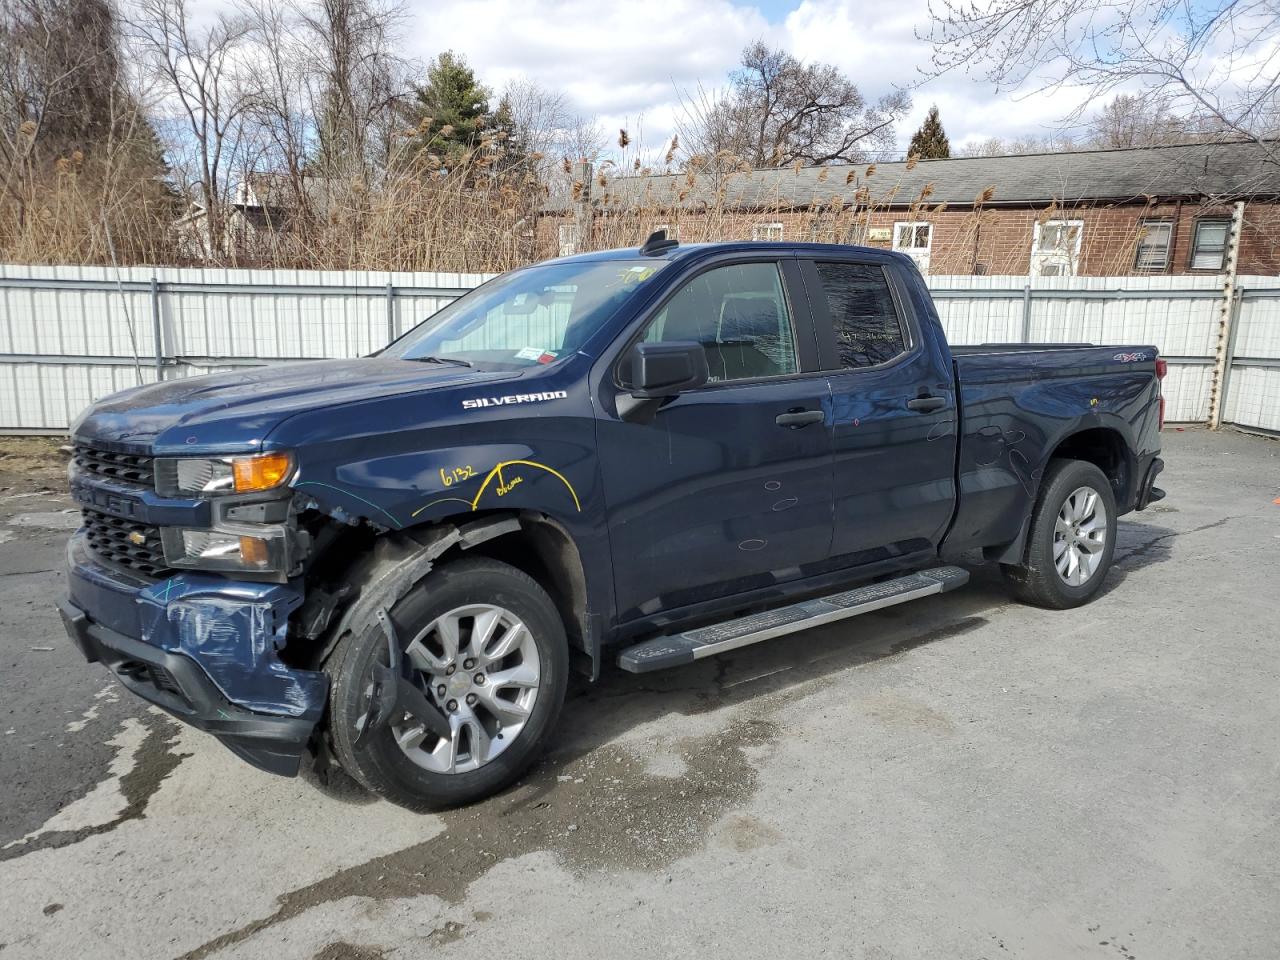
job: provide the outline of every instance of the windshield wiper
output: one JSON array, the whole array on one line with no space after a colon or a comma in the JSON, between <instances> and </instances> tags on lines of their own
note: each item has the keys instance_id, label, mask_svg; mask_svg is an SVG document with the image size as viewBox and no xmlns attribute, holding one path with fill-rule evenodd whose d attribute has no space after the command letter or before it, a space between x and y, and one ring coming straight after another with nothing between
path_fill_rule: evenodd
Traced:
<instances>
[{"instance_id":1,"label":"windshield wiper","mask_svg":"<svg viewBox=\"0 0 1280 960\"><path fill-rule=\"evenodd\" d=\"M404 357L405 359L417 362L424 362L442 364L452 364L472 369L473 365L470 361L458 358L433 356Z\"/></svg>"}]
</instances>

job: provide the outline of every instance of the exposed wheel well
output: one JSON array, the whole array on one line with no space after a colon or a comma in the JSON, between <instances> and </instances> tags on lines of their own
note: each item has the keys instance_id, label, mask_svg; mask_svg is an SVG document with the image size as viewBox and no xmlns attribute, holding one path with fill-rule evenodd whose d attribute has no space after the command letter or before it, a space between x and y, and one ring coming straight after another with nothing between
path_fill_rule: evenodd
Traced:
<instances>
[{"instance_id":1,"label":"exposed wheel well","mask_svg":"<svg viewBox=\"0 0 1280 960\"><path fill-rule=\"evenodd\" d=\"M1134 483L1134 467L1129 449L1120 433L1112 428L1090 428L1071 435L1058 444L1051 455L1051 459L1057 458L1081 460L1094 464L1105 474L1110 482L1116 502L1122 512L1131 508Z\"/></svg>"},{"instance_id":2,"label":"exposed wheel well","mask_svg":"<svg viewBox=\"0 0 1280 960\"><path fill-rule=\"evenodd\" d=\"M382 598L387 606L430 570L463 556L485 556L510 564L535 579L551 597L563 622L572 653L586 653L589 661L575 664L592 673L594 651L588 625L585 575L579 553L571 537L553 520L537 512L486 511L460 518L453 518L394 533L377 534L367 526L348 527L321 520L310 527L319 549L306 575L308 596L295 616L294 639L280 654L285 661L310 668L322 663L343 631L343 623L366 605Z\"/></svg>"},{"instance_id":3,"label":"exposed wheel well","mask_svg":"<svg viewBox=\"0 0 1280 960\"><path fill-rule=\"evenodd\" d=\"M515 516L520 522L519 529L495 537L464 551L459 547L453 547L442 556L437 563L444 563L461 554L487 556L513 566L532 577L550 595L562 619L571 648L590 653L591 649L586 632L587 599L585 575L578 549L567 533L554 521L539 513L526 511Z\"/></svg>"}]
</instances>

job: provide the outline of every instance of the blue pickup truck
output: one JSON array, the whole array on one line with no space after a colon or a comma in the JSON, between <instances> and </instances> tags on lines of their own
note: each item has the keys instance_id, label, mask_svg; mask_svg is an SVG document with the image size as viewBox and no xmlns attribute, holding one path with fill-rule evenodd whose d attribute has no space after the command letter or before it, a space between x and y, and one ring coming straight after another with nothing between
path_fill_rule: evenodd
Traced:
<instances>
[{"instance_id":1,"label":"blue pickup truck","mask_svg":"<svg viewBox=\"0 0 1280 960\"><path fill-rule=\"evenodd\" d=\"M595 678L607 660L643 673L962 586L969 574L951 562L979 551L1002 566L1015 596L1048 609L1074 608L1097 595L1114 555L1117 517L1157 500L1164 363L1149 345L1036 344L949 348L924 281L906 256L850 246L768 243L680 245L657 233L643 247L562 258L510 272L468 293L375 355L173 380L117 393L92 406L72 427L71 489L84 520L69 544L69 595L60 605L69 634L89 661L106 664L129 690L207 732L259 769L292 776L303 761L338 764L369 790L416 810L463 803L492 793L521 775L553 732L571 670Z\"/></svg>"}]
</instances>

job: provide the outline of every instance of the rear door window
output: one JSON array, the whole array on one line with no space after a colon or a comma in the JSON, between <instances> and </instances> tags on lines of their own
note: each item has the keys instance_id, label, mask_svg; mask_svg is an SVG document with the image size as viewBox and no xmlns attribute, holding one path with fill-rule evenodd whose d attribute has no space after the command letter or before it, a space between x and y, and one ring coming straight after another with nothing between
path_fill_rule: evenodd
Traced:
<instances>
[{"instance_id":1,"label":"rear door window","mask_svg":"<svg viewBox=\"0 0 1280 960\"><path fill-rule=\"evenodd\" d=\"M839 366L845 370L876 366L894 359L907 350L907 339L887 277L882 267L874 264L820 262L815 264L834 331Z\"/></svg>"}]
</instances>

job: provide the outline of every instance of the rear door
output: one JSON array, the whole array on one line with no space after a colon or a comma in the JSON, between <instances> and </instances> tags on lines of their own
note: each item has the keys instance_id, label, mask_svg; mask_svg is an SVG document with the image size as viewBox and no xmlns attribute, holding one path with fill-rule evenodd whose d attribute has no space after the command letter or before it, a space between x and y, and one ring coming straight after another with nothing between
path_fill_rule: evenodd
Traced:
<instances>
[{"instance_id":1,"label":"rear door","mask_svg":"<svg viewBox=\"0 0 1280 960\"><path fill-rule=\"evenodd\" d=\"M827 370L833 409L833 561L847 566L935 553L950 521L955 500L956 400L949 363L912 310L904 283L893 260L817 259L802 261L823 369Z\"/></svg>"},{"instance_id":2,"label":"rear door","mask_svg":"<svg viewBox=\"0 0 1280 960\"><path fill-rule=\"evenodd\" d=\"M664 612L801 577L828 556L832 514L829 386L820 368L803 284L794 258L774 256L714 264L682 280L611 360L597 422L597 440L606 500L619 618L624 621L642 617L660 620ZM626 390L625 350L640 337L653 341L696 341L704 346L712 379L705 387L682 394L664 405L648 423L626 421L617 416L614 397Z\"/></svg>"}]
</instances>

